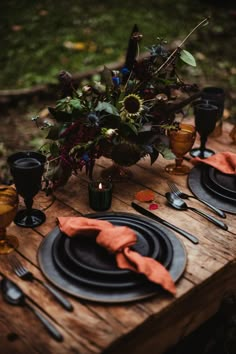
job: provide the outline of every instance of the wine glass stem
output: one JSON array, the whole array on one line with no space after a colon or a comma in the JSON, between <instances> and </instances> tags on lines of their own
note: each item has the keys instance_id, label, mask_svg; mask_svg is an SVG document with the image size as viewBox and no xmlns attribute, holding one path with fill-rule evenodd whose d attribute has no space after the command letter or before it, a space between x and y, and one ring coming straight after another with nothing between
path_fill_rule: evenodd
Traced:
<instances>
[{"instance_id":1,"label":"wine glass stem","mask_svg":"<svg viewBox=\"0 0 236 354\"><path fill-rule=\"evenodd\" d=\"M26 220L26 224L31 224L32 222L32 218L31 214L33 202L33 199L24 199L25 205L26 205L27 213L28 214Z\"/></svg>"},{"instance_id":2,"label":"wine glass stem","mask_svg":"<svg viewBox=\"0 0 236 354\"><path fill-rule=\"evenodd\" d=\"M200 153L201 151L200 156L200 157L204 157L205 145L206 145L207 137L205 136L201 136L200 139L201 144L200 145Z\"/></svg>"},{"instance_id":3,"label":"wine glass stem","mask_svg":"<svg viewBox=\"0 0 236 354\"><path fill-rule=\"evenodd\" d=\"M181 166L183 161L183 158L181 157L176 157L175 161L176 167L177 168Z\"/></svg>"}]
</instances>

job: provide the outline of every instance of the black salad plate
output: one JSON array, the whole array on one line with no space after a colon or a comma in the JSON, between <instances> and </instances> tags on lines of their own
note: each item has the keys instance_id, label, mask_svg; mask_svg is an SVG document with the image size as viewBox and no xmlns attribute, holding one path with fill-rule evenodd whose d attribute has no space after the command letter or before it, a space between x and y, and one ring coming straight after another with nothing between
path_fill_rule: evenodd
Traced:
<instances>
[{"instance_id":1,"label":"black salad plate","mask_svg":"<svg viewBox=\"0 0 236 354\"><path fill-rule=\"evenodd\" d=\"M114 276L127 273L129 271L119 269L116 264L115 257L102 247L97 244L94 238L92 239L79 237L75 237L70 239L67 237L65 241L65 251L69 259L77 266L96 273L105 274L109 274ZM134 230L137 236L137 243L130 248L144 256L151 257L162 262L167 268L171 261L173 252L171 244L168 239L166 239L162 231L153 230L151 227L148 227L139 221L134 221L128 217L124 218L120 217L118 220L116 217L109 216L111 217L99 217L99 219L108 221L117 226L123 226L125 225ZM158 237L156 236L158 231Z\"/></svg>"},{"instance_id":2,"label":"black salad plate","mask_svg":"<svg viewBox=\"0 0 236 354\"><path fill-rule=\"evenodd\" d=\"M231 193L230 197L227 192L222 190L222 188L221 188L217 185L210 179L208 167L207 169L205 166L202 172L202 182L207 189L222 199L231 202L236 202L236 197L235 199Z\"/></svg>"},{"instance_id":3,"label":"black salad plate","mask_svg":"<svg viewBox=\"0 0 236 354\"><path fill-rule=\"evenodd\" d=\"M229 213L236 214L236 204L234 199L230 199L215 189L209 180L208 174L206 173L207 167L205 164L198 164L191 170L188 176L188 185L193 194L198 198L206 201L210 203L216 207L224 211Z\"/></svg>"},{"instance_id":4,"label":"black salad plate","mask_svg":"<svg viewBox=\"0 0 236 354\"><path fill-rule=\"evenodd\" d=\"M208 172L209 178L212 182L223 194L228 196L229 197L234 198L235 201L236 199L236 175L226 174L210 166L208 168Z\"/></svg>"},{"instance_id":5,"label":"black salad plate","mask_svg":"<svg viewBox=\"0 0 236 354\"><path fill-rule=\"evenodd\" d=\"M92 285L111 288L115 288L133 286L140 281L143 282L147 279L143 275L137 274L128 270L121 270L116 264L115 255L111 254L105 249L97 244L95 237L77 237L69 238L62 234L55 241L53 245L52 252L55 263L62 272L76 280ZM162 230L157 230L147 225L144 226L142 222L126 218L118 218L110 216L102 217L97 218L108 221L117 226L127 226L135 231L137 236L137 243L131 248L142 255L156 259L167 268L168 268L172 260L173 254L172 244Z\"/></svg>"},{"instance_id":6,"label":"black salad plate","mask_svg":"<svg viewBox=\"0 0 236 354\"><path fill-rule=\"evenodd\" d=\"M154 295L158 292L163 291L160 286L148 281L145 276L128 270L122 270L116 267L115 256L110 254L104 249L97 245L95 240L88 238L82 246L81 241L87 239L80 237L69 238L60 232L59 228L57 227L50 232L40 245L38 252L38 259L40 267L45 276L56 286L62 290L79 298L99 302L116 303L133 301L143 299ZM186 252L182 243L175 235L172 231L148 218L129 213L97 213L86 215L88 217L106 220L116 225L128 226L134 229L138 237L138 243L132 248L143 255L154 258L165 266L169 271L175 283L180 278L183 273L186 266Z\"/></svg>"}]
</instances>

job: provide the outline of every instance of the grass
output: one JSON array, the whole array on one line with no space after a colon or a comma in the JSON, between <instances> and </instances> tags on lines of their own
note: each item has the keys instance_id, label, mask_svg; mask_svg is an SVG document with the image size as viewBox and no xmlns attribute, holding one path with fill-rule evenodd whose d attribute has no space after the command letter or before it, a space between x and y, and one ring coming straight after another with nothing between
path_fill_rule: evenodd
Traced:
<instances>
[{"instance_id":1,"label":"grass","mask_svg":"<svg viewBox=\"0 0 236 354\"><path fill-rule=\"evenodd\" d=\"M59 71L64 69L72 73L82 72L100 65L115 61L124 57L129 35L134 24L138 25L144 37L141 43L141 52L155 42L157 37L165 38L169 43L183 39L193 27L205 17L210 14L212 19L208 27L203 28L191 37L186 46L197 57L198 67L188 73L192 77L201 78L205 81L216 82L216 73L224 81L224 77L236 63L232 49L233 45L233 19L231 20L229 13L231 7L225 8L227 1L222 9L212 2L180 0L176 2L169 0L131 0L123 2L114 0L87 1L81 0L54 1L42 0L40 2L24 0L2 0L0 6L0 41L1 45L0 62L2 70L0 72L0 89L24 88L40 84L56 83ZM236 86L236 77L234 73L227 82L230 86ZM225 48L226 43L225 38L232 43Z\"/></svg>"}]
</instances>

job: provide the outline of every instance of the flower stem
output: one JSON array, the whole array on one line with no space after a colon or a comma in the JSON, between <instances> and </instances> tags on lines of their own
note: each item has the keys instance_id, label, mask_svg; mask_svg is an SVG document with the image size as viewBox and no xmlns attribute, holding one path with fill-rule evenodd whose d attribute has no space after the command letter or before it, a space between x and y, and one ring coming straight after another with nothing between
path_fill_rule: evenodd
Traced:
<instances>
[{"instance_id":1,"label":"flower stem","mask_svg":"<svg viewBox=\"0 0 236 354\"><path fill-rule=\"evenodd\" d=\"M198 28L202 26L207 25L208 21L209 21L209 17L206 17L205 19L201 21L198 25L193 28L190 32L183 40L180 44L170 55L162 65L156 70L155 74L159 73L163 68L167 66L171 60L172 59L173 59L176 53L180 50L183 45L187 40Z\"/></svg>"}]
</instances>

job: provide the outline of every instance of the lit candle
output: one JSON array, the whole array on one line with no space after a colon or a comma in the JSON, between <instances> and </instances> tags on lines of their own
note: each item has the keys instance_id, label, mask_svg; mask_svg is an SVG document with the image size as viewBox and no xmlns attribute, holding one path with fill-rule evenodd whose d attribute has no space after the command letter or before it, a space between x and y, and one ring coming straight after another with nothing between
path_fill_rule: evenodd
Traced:
<instances>
[{"instance_id":1,"label":"lit candle","mask_svg":"<svg viewBox=\"0 0 236 354\"><path fill-rule=\"evenodd\" d=\"M89 198L89 204L92 209L96 211L104 211L110 208L112 200L112 185L110 182L106 181L93 181L88 184Z\"/></svg>"}]
</instances>

